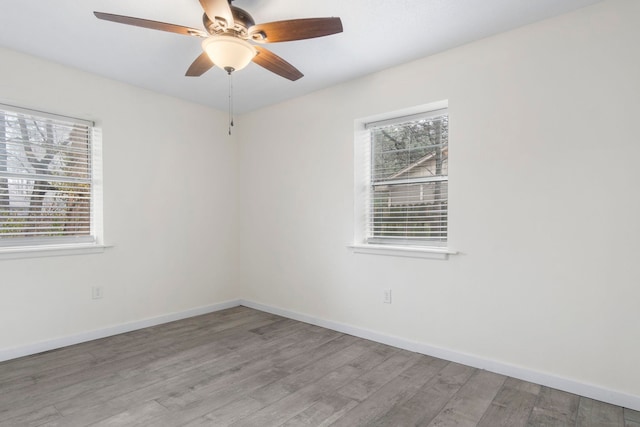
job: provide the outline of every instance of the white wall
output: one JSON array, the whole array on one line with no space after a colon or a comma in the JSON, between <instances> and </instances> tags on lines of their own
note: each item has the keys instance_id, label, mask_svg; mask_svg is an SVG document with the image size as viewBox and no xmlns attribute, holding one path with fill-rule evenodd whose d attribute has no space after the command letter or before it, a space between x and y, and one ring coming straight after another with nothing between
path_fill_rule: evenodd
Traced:
<instances>
[{"instance_id":1,"label":"white wall","mask_svg":"<svg viewBox=\"0 0 640 427\"><path fill-rule=\"evenodd\" d=\"M604 3L245 115L234 139L227 138L225 113L141 90L0 48L0 102L97 120L104 133L105 242L114 246L101 254L0 261L0 354L42 342L218 304L239 298L457 353L595 386L640 401L640 342L638 338L640 283L640 206L636 186L640 179L640 148L635 125L640 114L640 62L637 43L640 38L640 1L610 0ZM346 248L354 236L353 128L355 119L446 99L450 102L450 245L462 253L444 261L353 254ZM104 286L105 298L96 302L90 299L90 286ZM382 288L393 288L393 305L382 305Z\"/></svg>"},{"instance_id":2,"label":"white wall","mask_svg":"<svg viewBox=\"0 0 640 427\"><path fill-rule=\"evenodd\" d=\"M235 180L237 153L235 141L226 136L226 115L218 111L118 83L0 48L0 102L94 120L103 132L103 160L105 244L115 246L100 254L14 260L0 259L0 353L11 355L12 348L39 348L37 344L52 340L64 343L64 339L115 326L220 303L236 296L234 281L236 257ZM91 286L103 286L104 299L91 300Z\"/></svg>"},{"instance_id":3,"label":"white wall","mask_svg":"<svg viewBox=\"0 0 640 427\"><path fill-rule=\"evenodd\" d=\"M569 380L640 399L640 341L637 334L640 321L640 223L638 118L640 114L640 1L613 0L478 42L245 115L240 130L240 280L247 300L380 333ZM450 243L460 254L444 261L352 254L346 247L353 239L353 132L355 119L446 99L450 102ZM382 304L382 288L393 288L393 304Z\"/></svg>"}]
</instances>

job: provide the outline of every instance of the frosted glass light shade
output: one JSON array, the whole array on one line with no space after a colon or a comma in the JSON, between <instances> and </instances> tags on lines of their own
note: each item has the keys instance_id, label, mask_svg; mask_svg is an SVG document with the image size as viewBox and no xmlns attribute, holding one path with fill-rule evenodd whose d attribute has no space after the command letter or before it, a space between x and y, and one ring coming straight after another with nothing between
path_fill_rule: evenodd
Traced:
<instances>
[{"instance_id":1,"label":"frosted glass light shade","mask_svg":"<svg viewBox=\"0 0 640 427\"><path fill-rule=\"evenodd\" d=\"M236 71L246 67L251 61L257 53L256 49L248 42L236 37L221 35L216 35L205 39L202 43L203 50L207 53L212 62L216 65L228 71Z\"/></svg>"}]
</instances>

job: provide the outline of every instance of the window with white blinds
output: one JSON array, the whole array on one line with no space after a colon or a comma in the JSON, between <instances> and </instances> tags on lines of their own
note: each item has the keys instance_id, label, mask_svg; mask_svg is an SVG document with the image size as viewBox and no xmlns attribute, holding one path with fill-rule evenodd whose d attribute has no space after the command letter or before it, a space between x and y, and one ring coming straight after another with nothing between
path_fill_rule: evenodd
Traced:
<instances>
[{"instance_id":1,"label":"window with white blinds","mask_svg":"<svg viewBox=\"0 0 640 427\"><path fill-rule=\"evenodd\" d=\"M367 243L378 244L409 245L445 247L447 243L448 225L447 217L448 207L448 113L446 109L365 124L369 137L369 150L368 187L366 208L365 235Z\"/></svg>"},{"instance_id":2,"label":"window with white blinds","mask_svg":"<svg viewBox=\"0 0 640 427\"><path fill-rule=\"evenodd\" d=\"M92 224L92 134L93 126L92 122L7 106L0 104L0 246L10 246L96 242Z\"/></svg>"}]
</instances>

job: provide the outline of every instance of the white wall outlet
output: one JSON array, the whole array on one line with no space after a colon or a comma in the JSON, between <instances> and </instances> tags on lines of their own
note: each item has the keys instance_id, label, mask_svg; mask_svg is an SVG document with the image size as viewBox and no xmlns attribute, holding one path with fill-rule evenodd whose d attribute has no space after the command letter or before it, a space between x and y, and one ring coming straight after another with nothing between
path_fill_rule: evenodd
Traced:
<instances>
[{"instance_id":1,"label":"white wall outlet","mask_svg":"<svg viewBox=\"0 0 640 427\"><path fill-rule=\"evenodd\" d=\"M391 304L392 300L392 293L391 289L384 289L383 292L383 303L387 304Z\"/></svg>"},{"instance_id":2,"label":"white wall outlet","mask_svg":"<svg viewBox=\"0 0 640 427\"><path fill-rule=\"evenodd\" d=\"M92 299L102 299L103 297L103 288L99 286L95 286L93 287L92 288Z\"/></svg>"}]
</instances>

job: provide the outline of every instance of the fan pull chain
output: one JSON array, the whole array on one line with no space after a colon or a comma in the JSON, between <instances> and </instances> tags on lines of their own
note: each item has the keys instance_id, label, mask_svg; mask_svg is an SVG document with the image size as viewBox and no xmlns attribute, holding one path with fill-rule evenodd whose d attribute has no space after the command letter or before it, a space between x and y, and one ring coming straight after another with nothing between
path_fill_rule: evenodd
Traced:
<instances>
[{"instance_id":1,"label":"fan pull chain","mask_svg":"<svg viewBox=\"0 0 640 427\"><path fill-rule=\"evenodd\" d=\"M231 135L231 129L234 125L233 112L233 84L232 73L233 69L229 69L228 71L227 69L228 75L229 88L228 101L228 107L229 125L228 134Z\"/></svg>"}]
</instances>

